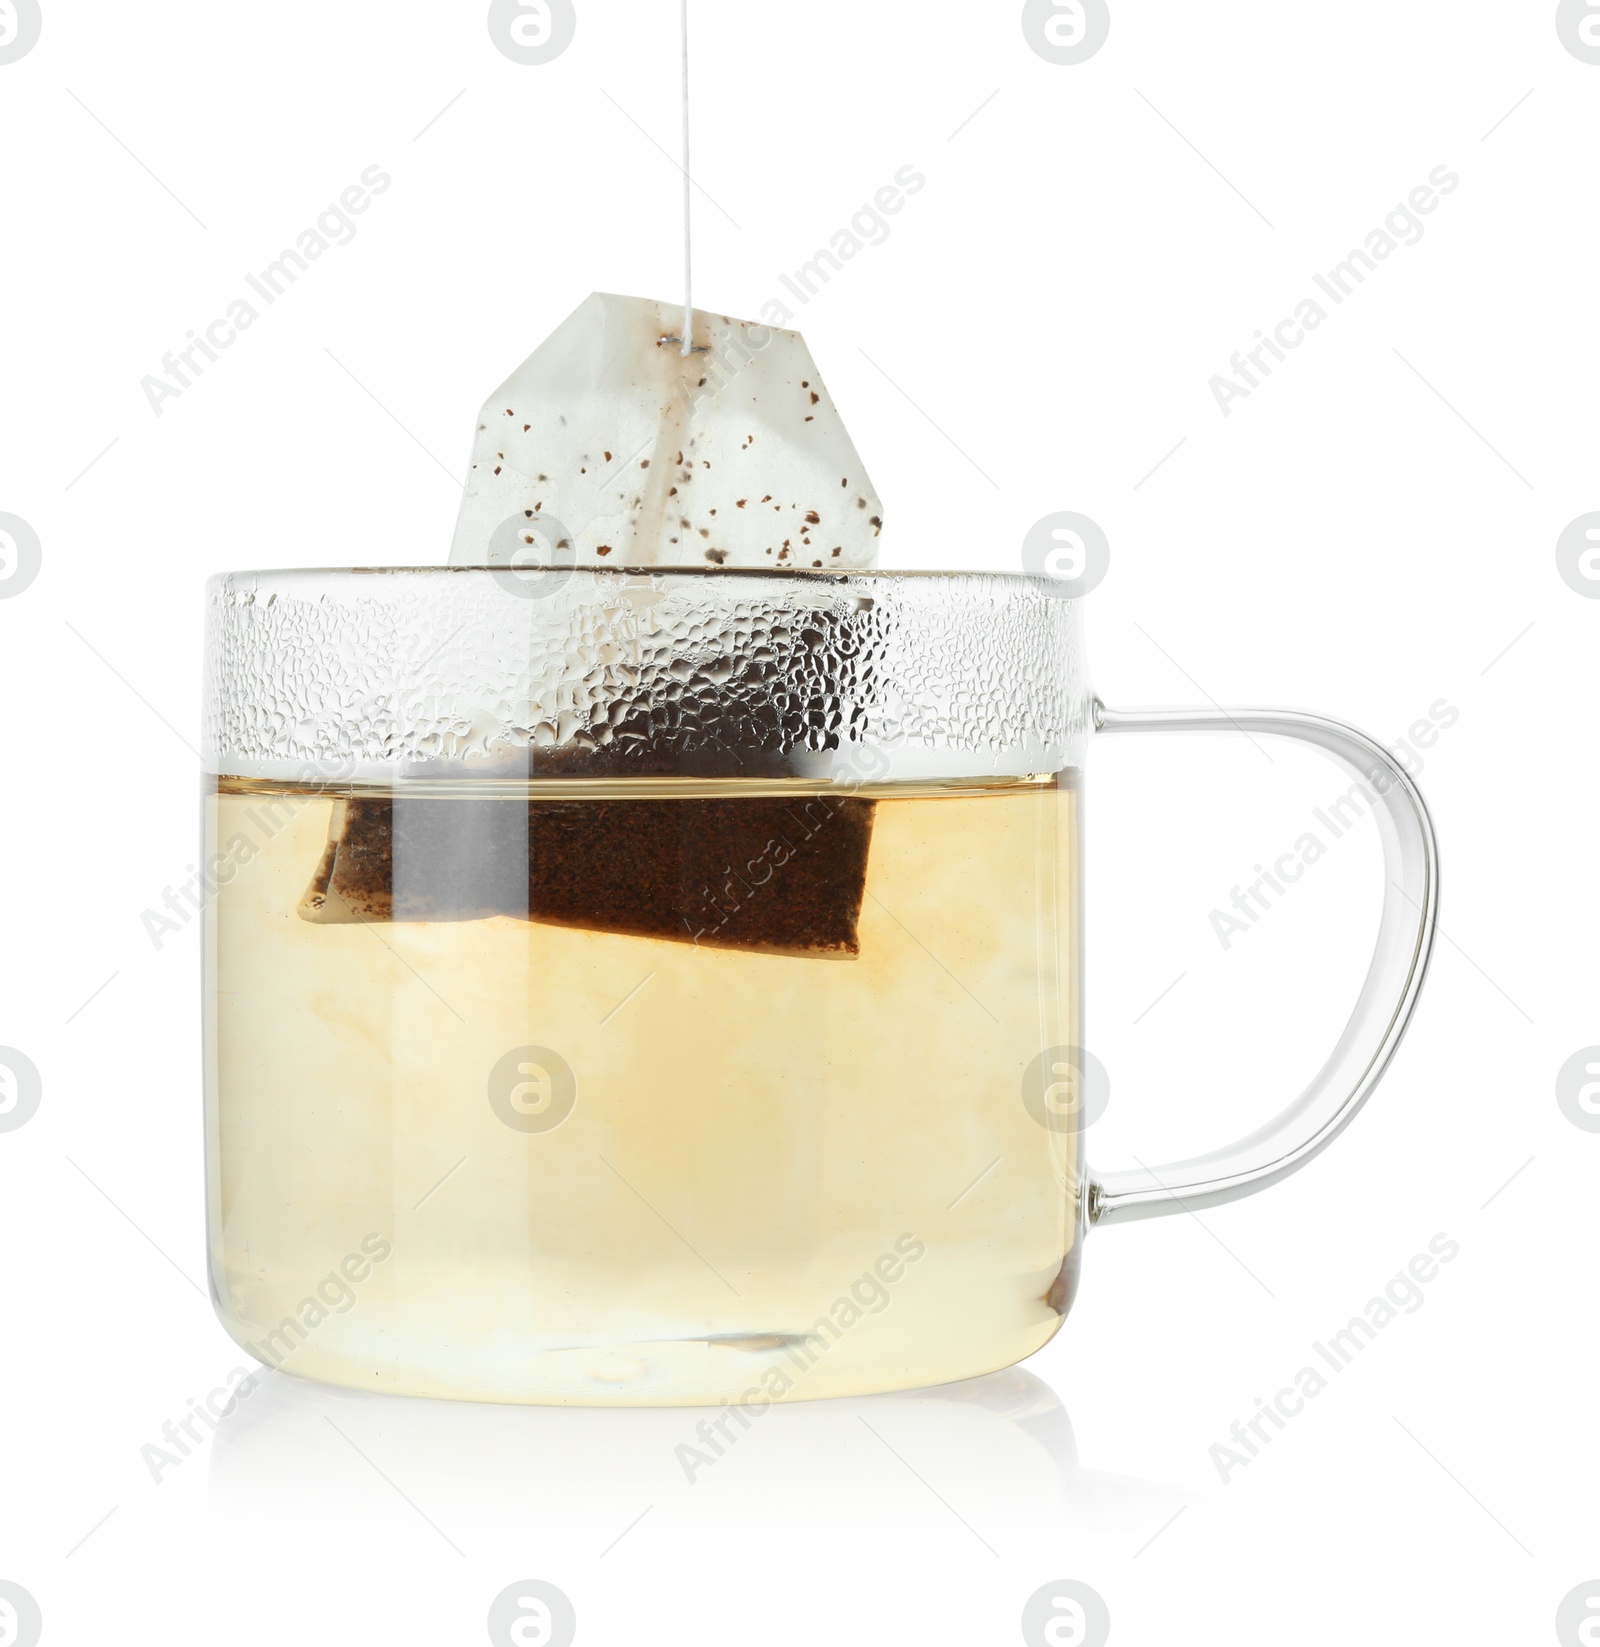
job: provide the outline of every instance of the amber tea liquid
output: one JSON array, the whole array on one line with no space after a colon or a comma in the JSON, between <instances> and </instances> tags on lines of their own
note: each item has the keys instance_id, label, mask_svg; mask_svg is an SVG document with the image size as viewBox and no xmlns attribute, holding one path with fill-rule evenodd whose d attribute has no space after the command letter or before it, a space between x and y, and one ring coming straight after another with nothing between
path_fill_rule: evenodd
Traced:
<instances>
[{"instance_id":1,"label":"amber tea liquid","mask_svg":"<svg viewBox=\"0 0 1600 1647\"><path fill-rule=\"evenodd\" d=\"M928 1385L973 1376L1033 1353L1056 1331L1076 1285L1082 1165L1077 1135L1042 1127L1023 1100L1024 1075L1045 1048L1080 1045L1079 822L1075 787L1055 778L955 785L886 784L847 792L678 780L314 789L219 778L207 800L207 1103L212 1275L224 1322L240 1343L284 1370L365 1389L489 1400L603 1404L762 1402Z\"/></svg>"}]
</instances>

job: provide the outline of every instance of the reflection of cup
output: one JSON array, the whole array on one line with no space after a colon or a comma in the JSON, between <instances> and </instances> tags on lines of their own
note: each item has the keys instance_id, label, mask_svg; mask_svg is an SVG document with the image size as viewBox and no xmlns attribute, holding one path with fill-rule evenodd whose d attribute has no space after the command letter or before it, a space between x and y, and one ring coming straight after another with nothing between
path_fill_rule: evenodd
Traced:
<instances>
[{"instance_id":1,"label":"reflection of cup","mask_svg":"<svg viewBox=\"0 0 1600 1647\"><path fill-rule=\"evenodd\" d=\"M847 1395L969 1378L1028 1356L1052 1336L1071 1303L1088 1226L1222 1202L1284 1177L1336 1135L1380 1077L1416 998L1431 938L1437 884L1431 828L1412 780L1370 739L1314 717L1271 713L1112 714L1094 700L1083 665L1079 603L1034 576L562 569L539 600L512 598L491 568L229 575L211 584L207 677L207 1053L212 1269L224 1324L263 1360L337 1383L410 1394L615 1405L731 1402L724 1423L748 1431L785 1398ZM1083 1037L1079 817L1083 755L1095 731L1232 730L1310 741L1357 773L1381 822L1391 886L1375 962L1355 1017L1315 1085L1273 1126L1199 1163L1091 1178L1083 1143L1110 1090Z\"/></svg>"},{"instance_id":2,"label":"reflection of cup","mask_svg":"<svg viewBox=\"0 0 1600 1647\"><path fill-rule=\"evenodd\" d=\"M1132 1549L1186 1500L1174 1485L1095 1471L1080 1462L1069 1416L1053 1389L1024 1368L961 1383L894 1395L779 1403L747 1432L720 1408L606 1409L439 1402L374 1397L258 1370L254 1384L221 1422L209 1453L209 1515L236 1542L339 1538L348 1532L350 1470L360 1448L462 1550L514 1547L541 1552L538 1565L519 1558L487 1591L533 1572L567 1587L581 1610L586 1597L568 1585L573 1556L603 1550L648 1504L655 1507L638 1532L658 1552L703 1550L708 1535L734 1561L811 1543L835 1549L857 1538L922 1550L949 1533L971 1538L905 1469L907 1464L930 1480L976 1532L1011 1559L1036 1552L1048 1573L1065 1547L1096 1541ZM373 1475L371 1537L437 1541L408 1505ZM738 1439L719 1438L722 1456L713 1458L698 1430L720 1420ZM637 1554L631 1538L617 1553Z\"/></svg>"}]
</instances>

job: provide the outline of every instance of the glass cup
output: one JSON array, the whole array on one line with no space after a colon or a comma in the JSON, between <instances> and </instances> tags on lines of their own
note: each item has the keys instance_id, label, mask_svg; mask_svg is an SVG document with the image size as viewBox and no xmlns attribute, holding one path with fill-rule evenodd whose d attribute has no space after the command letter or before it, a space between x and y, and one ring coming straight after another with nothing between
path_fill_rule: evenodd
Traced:
<instances>
[{"instance_id":1,"label":"glass cup","mask_svg":"<svg viewBox=\"0 0 1600 1647\"><path fill-rule=\"evenodd\" d=\"M1333 1140L1379 1081L1416 1003L1433 936L1439 876L1431 823L1413 780L1373 739L1312 715L1264 711L1109 712L1093 696L1083 659L1080 607L1045 579L1019 575L590 570L509 567L227 574L210 582L206 679L205 1016L209 1236L213 1298L229 1334L269 1365L353 1388L494 1401L631 1405L732 1403L746 1416L779 1399L860 1394L961 1380L1015 1363L1049 1341L1070 1308L1090 1227L1223 1203L1286 1177ZM1228 1149L1152 1171L1089 1172L1083 1137L1108 1095L1083 1033L1081 770L1092 737L1178 729L1312 742L1364 785L1382 832L1387 886L1377 951L1351 1020L1316 1080L1275 1121Z\"/></svg>"}]
</instances>

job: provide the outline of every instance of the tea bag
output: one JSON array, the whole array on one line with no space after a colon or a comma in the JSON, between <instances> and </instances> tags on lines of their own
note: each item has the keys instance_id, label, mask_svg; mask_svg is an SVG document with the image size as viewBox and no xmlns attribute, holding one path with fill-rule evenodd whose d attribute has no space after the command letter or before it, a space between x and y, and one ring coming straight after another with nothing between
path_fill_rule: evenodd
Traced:
<instances>
[{"instance_id":1,"label":"tea bag","mask_svg":"<svg viewBox=\"0 0 1600 1647\"><path fill-rule=\"evenodd\" d=\"M696 312L690 354L682 352L682 310L640 299L594 294L499 388L480 414L451 564L473 566L536 562L604 568L717 567L798 572L871 569L882 524L880 502L800 334ZM298 910L311 923L475 920L501 916L625 935L792 956L855 956L875 803L852 797L625 800L443 799L397 795L392 799L352 799L335 805L326 851ZM582 777L589 757L543 751L546 768Z\"/></svg>"},{"instance_id":2,"label":"tea bag","mask_svg":"<svg viewBox=\"0 0 1600 1647\"><path fill-rule=\"evenodd\" d=\"M578 566L721 566L750 569L861 570L874 566L883 510L801 334L696 311L691 354L681 352L683 311L652 300L593 293L496 391L480 412L470 472L450 558L455 565L506 564L528 544ZM562 543L537 542L540 515L562 523Z\"/></svg>"}]
</instances>

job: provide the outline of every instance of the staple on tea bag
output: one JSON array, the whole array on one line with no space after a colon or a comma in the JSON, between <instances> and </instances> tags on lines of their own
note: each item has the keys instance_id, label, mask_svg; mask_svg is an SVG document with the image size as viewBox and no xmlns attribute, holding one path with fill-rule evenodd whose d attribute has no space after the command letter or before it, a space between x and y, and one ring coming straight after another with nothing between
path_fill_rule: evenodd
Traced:
<instances>
[{"instance_id":1,"label":"staple on tea bag","mask_svg":"<svg viewBox=\"0 0 1600 1647\"><path fill-rule=\"evenodd\" d=\"M800 333L695 311L691 354L681 353L683 309L642 298L592 294L496 391L481 411L451 557L455 565L503 564L537 539L516 529L542 515L562 522L571 544L560 560L580 566L722 566L749 569L858 571L874 565L883 509Z\"/></svg>"}]
</instances>

